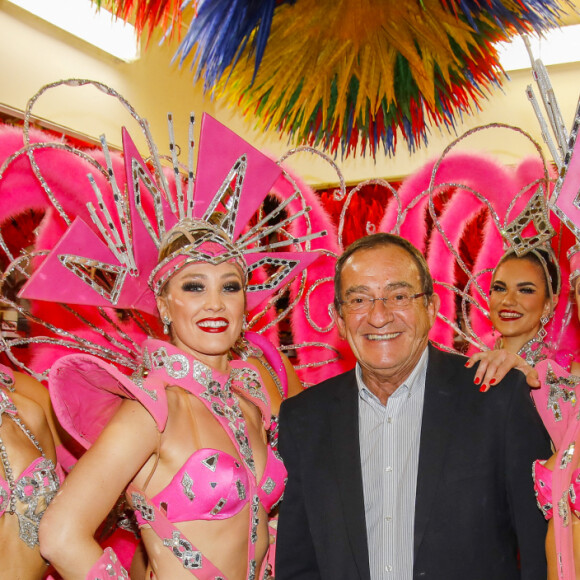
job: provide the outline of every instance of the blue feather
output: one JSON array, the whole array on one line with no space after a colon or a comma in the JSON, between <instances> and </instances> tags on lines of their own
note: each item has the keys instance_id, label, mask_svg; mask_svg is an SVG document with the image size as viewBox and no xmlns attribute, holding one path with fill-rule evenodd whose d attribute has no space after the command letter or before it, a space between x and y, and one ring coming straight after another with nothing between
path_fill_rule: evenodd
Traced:
<instances>
[{"instance_id":1,"label":"blue feather","mask_svg":"<svg viewBox=\"0 0 580 580\"><path fill-rule=\"evenodd\" d=\"M245 49L250 41L250 54L254 56L254 78L259 67L269 38L275 7L280 4L293 3L297 0L203 0L198 6L197 16L193 19L173 59L179 58L180 67L195 48L191 67L195 69L195 80L203 77L205 90L209 90L218 81L229 66L236 65Z\"/></svg>"}]
</instances>

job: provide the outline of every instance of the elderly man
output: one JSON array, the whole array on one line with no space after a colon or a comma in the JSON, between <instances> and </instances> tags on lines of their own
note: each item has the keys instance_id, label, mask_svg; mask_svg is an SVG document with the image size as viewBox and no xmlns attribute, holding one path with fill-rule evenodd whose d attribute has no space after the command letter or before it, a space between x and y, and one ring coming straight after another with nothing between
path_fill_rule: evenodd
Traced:
<instances>
[{"instance_id":1,"label":"elderly man","mask_svg":"<svg viewBox=\"0 0 580 580\"><path fill-rule=\"evenodd\" d=\"M474 370L465 367L466 358L437 350L428 344L428 335L440 306L426 262L420 252L403 238L388 234L374 234L354 242L337 261L335 281L335 322L358 360L357 368L314 387L283 403L280 418L280 447L289 478L280 513L276 567L276 580L300 579L351 580L496 580L520 578L546 580L544 545L546 525L535 503L531 470L533 459L550 457L550 442L532 403L523 374L511 370L501 387L483 395L474 385Z\"/></svg>"}]
</instances>

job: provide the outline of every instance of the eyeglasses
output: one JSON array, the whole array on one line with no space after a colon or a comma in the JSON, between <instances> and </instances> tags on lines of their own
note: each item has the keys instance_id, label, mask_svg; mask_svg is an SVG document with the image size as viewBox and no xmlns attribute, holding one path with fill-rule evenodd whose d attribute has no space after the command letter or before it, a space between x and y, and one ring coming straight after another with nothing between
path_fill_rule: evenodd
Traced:
<instances>
[{"instance_id":1,"label":"eyeglasses","mask_svg":"<svg viewBox=\"0 0 580 580\"><path fill-rule=\"evenodd\" d=\"M428 296L431 294L426 292L411 294L401 291L396 291L385 297L373 298L365 296L353 296L344 301L339 301L339 304L351 311L361 313L370 312L376 301L382 301L384 306L388 307L392 310L397 311L408 309L411 305L414 299L424 296Z\"/></svg>"}]
</instances>

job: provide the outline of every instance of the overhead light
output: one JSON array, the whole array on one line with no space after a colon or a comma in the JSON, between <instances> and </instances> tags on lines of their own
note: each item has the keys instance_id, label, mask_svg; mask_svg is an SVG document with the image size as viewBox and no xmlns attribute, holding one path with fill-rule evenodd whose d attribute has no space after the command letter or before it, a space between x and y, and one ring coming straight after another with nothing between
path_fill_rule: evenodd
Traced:
<instances>
[{"instance_id":1,"label":"overhead light","mask_svg":"<svg viewBox=\"0 0 580 580\"><path fill-rule=\"evenodd\" d=\"M131 62L139 59L139 41L134 27L103 9L97 9L91 0L8 0L8 1L61 29L126 62Z\"/></svg>"},{"instance_id":2,"label":"overhead light","mask_svg":"<svg viewBox=\"0 0 580 580\"><path fill-rule=\"evenodd\" d=\"M545 66L575 62L580 61L580 44L578 40L580 33L580 25L569 25L549 31L544 33L543 37L529 36L533 57L541 60ZM500 61L505 71L512 71L531 68L530 56L521 37L516 37L509 43L498 43Z\"/></svg>"}]
</instances>

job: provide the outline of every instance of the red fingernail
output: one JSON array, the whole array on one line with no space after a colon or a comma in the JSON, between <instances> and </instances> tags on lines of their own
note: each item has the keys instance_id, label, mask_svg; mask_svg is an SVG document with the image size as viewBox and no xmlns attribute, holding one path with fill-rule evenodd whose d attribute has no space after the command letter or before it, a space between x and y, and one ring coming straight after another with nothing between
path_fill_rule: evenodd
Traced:
<instances>
[{"instance_id":1,"label":"red fingernail","mask_svg":"<svg viewBox=\"0 0 580 580\"><path fill-rule=\"evenodd\" d=\"M480 382L480 378L478 377L477 376L474 380L474 384L478 385Z\"/></svg>"},{"instance_id":2,"label":"red fingernail","mask_svg":"<svg viewBox=\"0 0 580 580\"><path fill-rule=\"evenodd\" d=\"M468 367L470 363L468 362L470 361L467 361L464 366L467 367Z\"/></svg>"},{"instance_id":3,"label":"red fingernail","mask_svg":"<svg viewBox=\"0 0 580 580\"><path fill-rule=\"evenodd\" d=\"M493 377L490 381L490 385L494 385L496 383L496 379L494 378Z\"/></svg>"},{"instance_id":4,"label":"red fingernail","mask_svg":"<svg viewBox=\"0 0 580 580\"><path fill-rule=\"evenodd\" d=\"M488 388L486 384L483 384L480 388L480 392L485 392L487 389Z\"/></svg>"}]
</instances>

